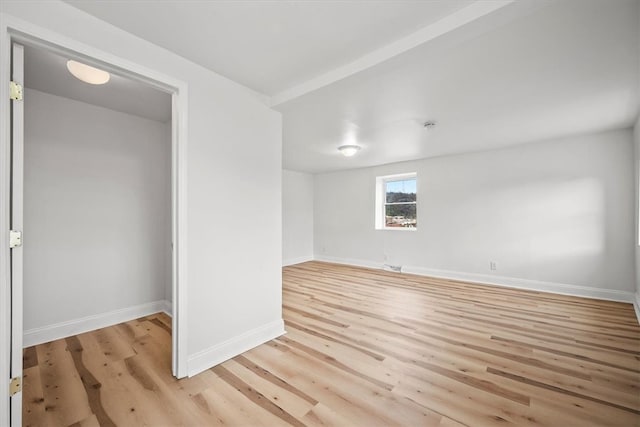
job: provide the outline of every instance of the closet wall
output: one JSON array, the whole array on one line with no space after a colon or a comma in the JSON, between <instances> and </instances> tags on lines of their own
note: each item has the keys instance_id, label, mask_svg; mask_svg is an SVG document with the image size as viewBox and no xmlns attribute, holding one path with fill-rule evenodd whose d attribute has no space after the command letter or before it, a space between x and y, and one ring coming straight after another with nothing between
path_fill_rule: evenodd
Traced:
<instances>
[{"instance_id":1,"label":"closet wall","mask_svg":"<svg viewBox=\"0 0 640 427\"><path fill-rule=\"evenodd\" d=\"M171 132L170 123L163 123L28 89L25 94L24 291L24 314L25 346L74 333L100 323L167 307L171 297Z\"/></svg>"}]
</instances>

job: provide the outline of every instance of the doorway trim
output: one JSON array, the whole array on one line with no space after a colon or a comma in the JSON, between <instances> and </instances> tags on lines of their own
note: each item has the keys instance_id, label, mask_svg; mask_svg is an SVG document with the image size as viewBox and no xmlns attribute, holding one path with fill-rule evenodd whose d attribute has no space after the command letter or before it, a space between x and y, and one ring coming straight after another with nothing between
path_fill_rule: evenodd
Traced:
<instances>
[{"instance_id":1,"label":"doorway trim","mask_svg":"<svg viewBox=\"0 0 640 427\"><path fill-rule=\"evenodd\" d=\"M172 95L172 159L171 163L172 219L172 374L178 378L187 376L187 164L187 151L188 131L187 126L188 86L185 82L139 64L6 14L0 13L0 230L0 377L8 381L0 389L0 425L10 425L8 380L10 373L11 337L11 290L9 237L11 188L10 171L10 150L11 144L9 87L11 59L11 44L15 42L42 47L48 50L82 59L106 69L153 86ZM24 307L17 307L21 316Z\"/></svg>"}]
</instances>

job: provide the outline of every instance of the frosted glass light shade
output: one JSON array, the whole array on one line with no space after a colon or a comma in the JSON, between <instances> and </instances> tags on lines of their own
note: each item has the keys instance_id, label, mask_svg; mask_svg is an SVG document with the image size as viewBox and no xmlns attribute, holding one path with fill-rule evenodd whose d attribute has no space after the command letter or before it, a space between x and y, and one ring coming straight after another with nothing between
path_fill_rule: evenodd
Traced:
<instances>
[{"instance_id":1,"label":"frosted glass light shade","mask_svg":"<svg viewBox=\"0 0 640 427\"><path fill-rule=\"evenodd\" d=\"M67 63L67 68L72 75L84 82L95 85L101 85L107 83L110 79L110 74L107 72L85 64L70 59Z\"/></svg>"},{"instance_id":2,"label":"frosted glass light shade","mask_svg":"<svg viewBox=\"0 0 640 427\"><path fill-rule=\"evenodd\" d=\"M338 147L338 149L345 157L350 157L354 155L359 151L361 147L357 145L345 145Z\"/></svg>"}]
</instances>

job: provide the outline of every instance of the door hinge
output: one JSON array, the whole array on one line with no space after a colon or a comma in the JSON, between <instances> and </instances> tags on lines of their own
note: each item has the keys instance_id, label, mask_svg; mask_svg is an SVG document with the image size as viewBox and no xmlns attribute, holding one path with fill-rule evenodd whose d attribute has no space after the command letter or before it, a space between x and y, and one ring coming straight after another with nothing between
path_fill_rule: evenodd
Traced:
<instances>
[{"instance_id":1,"label":"door hinge","mask_svg":"<svg viewBox=\"0 0 640 427\"><path fill-rule=\"evenodd\" d=\"M22 100L23 98L23 88L20 84L13 81L10 81L10 99L13 100Z\"/></svg>"},{"instance_id":2,"label":"door hinge","mask_svg":"<svg viewBox=\"0 0 640 427\"><path fill-rule=\"evenodd\" d=\"M9 387L9 392L10 396L12 396L21 391L22 391L22 384L21 377L16 377L11 379Z\"/></svg>"},{"instance_id":3,"label":"door hinge","mask_svg":"<svg viewBox=\"0 0 640 427\"><path fill-rule=\"evenodd\" d=\"M22 231L10 230L9 233L9 247L12 248L22 246Z\"/></svg>"}]
</instances>

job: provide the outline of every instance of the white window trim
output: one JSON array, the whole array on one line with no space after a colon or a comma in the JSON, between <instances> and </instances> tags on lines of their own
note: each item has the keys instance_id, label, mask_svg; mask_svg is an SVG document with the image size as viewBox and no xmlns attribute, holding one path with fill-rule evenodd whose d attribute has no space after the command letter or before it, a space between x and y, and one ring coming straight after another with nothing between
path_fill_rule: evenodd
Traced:
<instances>
[{"instance_id":1,"label":"white window trim","mask_svg":"<svg viewBox=\"0 0 640 427\"><path fill-rule=\"evenodd\" d=\"M386 197L385 184L390 181L398 181L406 179L416 179L416 194L417 192L417 172L409 172L411 173L406 173L382 176L376 177L375 217L375 230L383 230L407 232L413 232L417 230L417 227L386 227L385 214ZM416 202L416 208L417 206L417 200Z\"/></svg>"}]
</instances>

